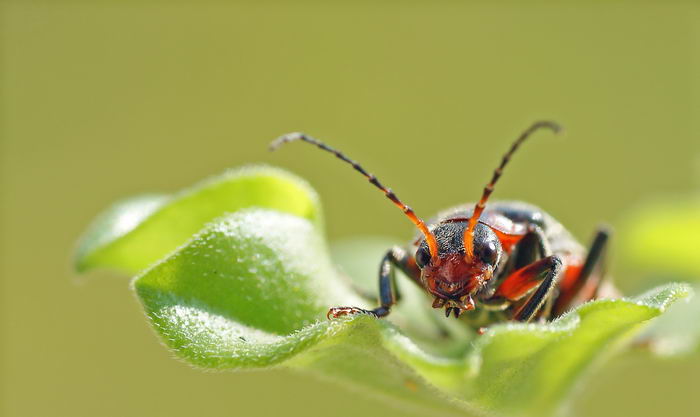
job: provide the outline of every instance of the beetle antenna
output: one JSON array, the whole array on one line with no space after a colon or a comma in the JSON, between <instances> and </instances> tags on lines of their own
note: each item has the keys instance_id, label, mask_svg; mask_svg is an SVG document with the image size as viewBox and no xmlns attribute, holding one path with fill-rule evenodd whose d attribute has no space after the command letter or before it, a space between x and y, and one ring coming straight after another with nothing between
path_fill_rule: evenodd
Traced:
<instances>
[{"instance_id":1,"label":"beetle antenna","mask_svg":"<svg viewBox=\"0 0 700 417\"><path fill-rule=\"evenodd\" d=\"M404 212L404 213L425 236L431 256L434 261L439 261L438 254L438 247L436 239L423 220L416 215L413 210L399 199L392 190L383 186L373 174L369 173L356 162L343 154L320 141L314 138L302 133L295 132L284 135L278 138L270 144L269 148L272 152L285 143L300 140L314 145L323 150L331 153L341 160L351 165L357 171L367 178L369 182L383 192L388 199Z\"/></svg>"},{"instance_id":2,"label":"beetle antenna","mask_svg":"<svg viewBox=\"0 0 700 417\"><path fill-rule=\"evenodd\" d=\"M537 121L526 130L514 141L509 150L502 158L500 165L496 168L490 181L485 187L480 200L475 206L473 213L468 222L468 225L464 233L463 242L467 258L473 258L473 240L474 230L483 211L486 203L502 173L504 168L508 163L512 156L523 142L533 133L540 129L546 128L552 130L556 135L562 131L562 127L556 123L551 121Z\"/></svg>"}]
</instances>

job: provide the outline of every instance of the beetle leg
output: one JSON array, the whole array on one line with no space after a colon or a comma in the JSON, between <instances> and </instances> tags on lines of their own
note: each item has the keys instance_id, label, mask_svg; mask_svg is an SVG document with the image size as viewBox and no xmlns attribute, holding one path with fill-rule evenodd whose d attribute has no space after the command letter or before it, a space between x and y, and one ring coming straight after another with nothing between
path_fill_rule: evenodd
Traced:
<instances>
[{"instance_id":1,"label":"beetle leg","mask_svg":"<svg viewBox=\"0 0 700 417\"><path fill-rule=\"evenodd\" d=\"M369 314L378 317L383 317L389 314L391 307L401 298L396 287L394 268L397 267L405 273L411 280L420 285L420 278L421 272L415 262L414 258L405 249L398 247L394 247L386 253L380 265L379 276L379 300L380 306L372 310L368 310L356 307L334 307L329 310L327 316L329 319L351 314Z\"/></svg>"},{"instance_id":2,"label":"beetle leg","mask_svg":"<svg viewBox=\"0 0 700 417\"><path fill-rule=\"evenodd\" d=\"M525 235L515 244L505 267L502 271L499 271L499 277L504 278L510 276L513 272L538 260L546 257L552 255L551 249L542 229L538 225L531 224L528 229Z\"/></svg>"},{"instance_id":3,"label":"beetle leg","mask_svg":"<svg viewBox=\"0 0 700 417\"><path fill-rule=\"evenodd\" d=\"M561 262L558 257L554 257L555 261L551 269L547 272L546 277L539 286L535 292L524 305L519 308L512 316L513 320L526 322L530 321L550 297L552 290L555 286L561 270Z\"/></svg>"},{"instance_id":4,"label":"beetle leg","mask_svg":"<svg viewBox=\"0 0 700 417\"><path fill-rule=\"evenodd\" d=\"M563 313L572 306L572 302L580 295L585 295L583 298L587 300L594 297L602 281L605 255L610 232L607 228L600 228L595 235L586 258L578 273L571 280L567 279L562 282L560 286L560 295L558 296L553 309L555 315L559 315ZM598 273L594 274L598 268Z\"/></svg>"},{"instance_id":5,"label":"beetle leg","mask_svg":"<svg viewBox=\"0 0 700 417\"><path fill-rule=\"evenodd\" d=\"M517 301L523 298L535 288L534 292L524 304L514 312L512 318L519 321L528 321L538 312L548 299L560 275L562 263L559 257L555 256L548 256L521 268L517 270L507 277L497 289L492 299L495 300L503 299L501 300Z\"/></svg>"},{"instance_id":6,"label":"beetle leg","mask_svg":"<svg viewBox=\"0 0 700 417\"><path fill-rule=\"evenodd\" d=\"M534 262L519 269L510 274L500 285L496 290L492 298L495 299L506 299L512 301L518 301L528 294L534 288L541 284L546 278L548 273L553 270L559 271L561 264L561 260L556 256L550 256Z\"/></svg>"}]
</instances>

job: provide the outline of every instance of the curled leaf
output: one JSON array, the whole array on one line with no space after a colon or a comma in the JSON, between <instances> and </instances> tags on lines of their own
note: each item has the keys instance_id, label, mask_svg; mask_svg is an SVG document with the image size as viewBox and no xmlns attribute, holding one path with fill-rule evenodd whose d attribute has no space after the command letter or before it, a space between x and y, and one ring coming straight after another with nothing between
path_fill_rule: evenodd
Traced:
<instances>
[{"instance_id":1,"label":"curled leaf","mask_svg":"<svg viewBox=\"0 0 700 417\"><path fill-rule=\"evenodd\" d=\"M350 291L337 276L327 256L320 235L310 222L295 216L271 211L254 210L234 213L211 224L175 253L136 279L134 286L152 322L165 341L181 357L199 366L220 369L256 368L281 365L315 371L328 377L358 383L395 400L432 408L451 408L537 415L553 411L587 368L636 332L642 323L661 314L670 303L689 294L688 286L667 285L634 299L601 300L588 303L549 324L502 324L494 326L474 343L464 346L466 353L460 356L437 354L387 321L364 316L328 322L325 318L327 307L337 305L367 305Z\"/></svg>"},{"instance_id":2,"label":"curled leaf","mask_svg":"<svg viewBox=\"0 0 700 417\"><path fill-rule=\"evenodd\" d=\"M670 283L636 298L592 301L547 324L495 324L481 337L455 321L436 318L419 289L399 283L406 296L404 305L397 307L388 320L362 315L330 321L324 317L329 307L345 305L372 307L376 301L366 300L353 289L358 286L371 293L377 266L357 266L347 254L365 254L362 258L378 262L382 245L350 244L335 253L349 275L365 277L352 283L338 272L331 261L320 224L320 212L316 195L305 183L283 172L267 168L253 168L225 174L171 197L149 196L118 205L97 222L82 243L77 259L80 268L108 267L128 271L144 270L131 282L157 334L182 360L206 369L245 369L281 366L312 372L332 380L344 382L423 414L457 415L486 412L536 416L549 414L557 409L586 370L619 347L651 319L663 313L669 304L690 294L688 285Z\"/></svg>"},{"instance_id":3,"label":"curled leaf","mask_svg":"<svg viewBox=\"0 0 700 417\"><path fill-rule=\"evenodd\" d=\"M130 199L116 204L93 223L79 244L75 259L76 268L81 272L96 268L108 268L132 274L144 269L159 260L185 242L208 222L227 212L232 212L249 207L261 207L279 210L312 220L317 226L322 224L320 205L317 195L306 182L282 170L264 166L251 166L230 171L203 181L171 196L159 195L148 195Z\"/></svg>"},{"instance_id":4,"label":"curled leaf","mask_svg":"<svg viewBox=\"0 0 700 417\"><path fill-rule=\"evenodd\" d=\"M700 258L697 251L700 246L700 198L675 198L669 197L661 201L646 204L626 215L624 224L619 233L622 243L623 253L633 267L636 267L647 274L652 273L665 276L680 276L692 280L700 280Z\"/></svg>"}]
</instances>

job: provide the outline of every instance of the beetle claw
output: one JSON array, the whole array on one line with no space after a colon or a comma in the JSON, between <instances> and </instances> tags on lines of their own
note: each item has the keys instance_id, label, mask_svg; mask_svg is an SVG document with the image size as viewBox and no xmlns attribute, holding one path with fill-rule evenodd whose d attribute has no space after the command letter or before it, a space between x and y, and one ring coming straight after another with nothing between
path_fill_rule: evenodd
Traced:
<instances>
[{"instance_id":1,"label":"beetle claw","mask_svg":"<svg viewBox=\"0 0 700 417\"><path fill-rule=\"evenodd\" d=\"M327 314L327 319L329 320L336 319L343 316L362 314L368 314L376 316L376 314L371 311L364 309L356 307L334 307L330 308Z\"/></svg>"}]
</instances>

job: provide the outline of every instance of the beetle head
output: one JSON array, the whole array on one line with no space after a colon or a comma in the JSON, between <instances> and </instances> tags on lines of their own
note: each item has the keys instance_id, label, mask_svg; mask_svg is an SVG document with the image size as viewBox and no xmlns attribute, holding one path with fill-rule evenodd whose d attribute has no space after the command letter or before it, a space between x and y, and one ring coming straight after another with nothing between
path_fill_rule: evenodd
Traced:
<instances>
[{"instance_id":1,"label":"beetle head","mask_svg":"<svg viewBox=\"0 0 700 417\"><path fill-rule=\"evenodd\" d=\"M438 247L438 257L431 257L428 245L425 239L421 239L415 256L416 262L421 270L421 280L425 288L435 297L433 308L445 308L447 317L452 311L457 318L463 311L475 309L473 297L491 278L503 252L499 239L490 227L482 223L478 223L474 230L473 245L473 251L471 256L465 251L463 237L467 221L439 223L432 231L437 241Z\"/></svg>"}]
</instances>

